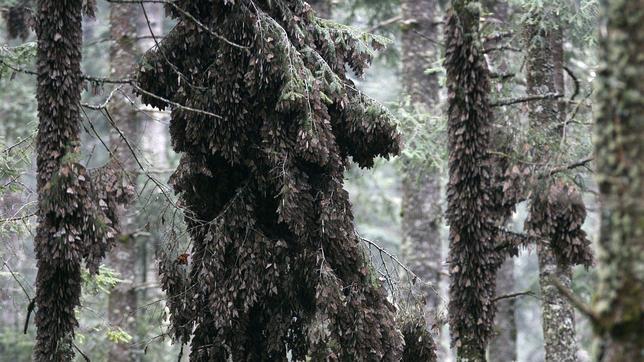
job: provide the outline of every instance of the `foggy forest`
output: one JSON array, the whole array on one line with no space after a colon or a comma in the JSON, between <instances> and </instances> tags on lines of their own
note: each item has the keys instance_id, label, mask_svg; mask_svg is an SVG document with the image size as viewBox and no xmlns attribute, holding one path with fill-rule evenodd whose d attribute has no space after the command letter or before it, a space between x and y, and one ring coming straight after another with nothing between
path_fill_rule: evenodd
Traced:
<instances>
[{"instance_id":1,"label":"foggy forest","mask_svg":"<svg viewBox=\"0 0 644 362\"><path fill-rule=\"evenodd\" d=\"M117 0L0 0L0 362L151 362L374 361L397 362L644 362L644 0Z\"/></svg>"}]
</instances>

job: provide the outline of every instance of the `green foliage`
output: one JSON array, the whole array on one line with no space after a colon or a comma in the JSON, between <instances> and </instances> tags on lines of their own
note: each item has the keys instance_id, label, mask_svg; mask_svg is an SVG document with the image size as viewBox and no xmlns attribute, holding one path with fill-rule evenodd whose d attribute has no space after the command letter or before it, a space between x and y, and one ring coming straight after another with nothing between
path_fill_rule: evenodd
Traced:
<instances>
[{"instance_id":1,"label":"green foliage","mask_svg":"<svg viewBox=\"0 0 644 362\"><path fill-rule=\"evenodd\" d=\"M108 340L113 343L129 343L133 338L132 336L125 331L120 328L116 328L118 329L110 329L106 331L106 335Z\"/></svg>"},{"instance_id":2,"label":"green foliage","mask_svg":"<svg viewBox=\"0 0 644 362\"><path fill-rule=\"evenodd\" d=\"M36 42L27 42L14 47L10 47L5 45L0 45L0 79L14 73L15 69L24 68L24 66L33 64L36 54Z\"/></svg>"},{"instance_id":3,"label":"green foliage","mask_svg":"<svg viewBox=\"0 0 644 362\"><path fill-rule=\"evenodd\" d=\"M599 0L511 0L510 3L525 11L521 23L533 21L531 14L541 12L545 9L552 9L556 16L557 24L553 24L548 21L542 21L540 25L546 30L553 28L551 27L562 26L567 32L566 37L582 47L591 47L597 45L597 25L599 14Z\"/></svg>"},{"instance_id":4,"label":"green foliage","mask_svg":"<svg viewBox=\"0 0 644 362\"><path fill-rule=\"evenodd\" d=\"M109 294L110 290L120 283L125 282L119 278L120 275L113 269L104 265L100 265L97 273L90 273L88 269L83 269L81 275L83 282L83 289L85 293L89 293L91 295L95 295L99 293L104 293Z\"/></svg>"}]
</instances>

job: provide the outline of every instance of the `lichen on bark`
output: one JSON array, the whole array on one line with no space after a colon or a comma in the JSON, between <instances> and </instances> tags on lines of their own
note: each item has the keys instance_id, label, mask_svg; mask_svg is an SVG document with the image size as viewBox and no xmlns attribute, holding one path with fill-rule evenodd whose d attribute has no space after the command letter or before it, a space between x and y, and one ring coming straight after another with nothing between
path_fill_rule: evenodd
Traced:
<instances>
[{"instance_id":1,"label":"lichen on bark","mask_svg":"<svg viewBox=\"0 0 644 362\"><path fill-rule=\"evenodd\" d=\"M632 361L641 360L644 350L644 303L644 269L641 264L644 259L644 147L644 101L644 86L641 75L644 68L644 27L644 6L641 1L603 1L603 21L600 30L600 69L597 82L596 142L595 147L601 206L601 226L599 242L599 283L594 300L594 324L597 341L593 360L603 362Z\"/></svg>"}]
</instances>

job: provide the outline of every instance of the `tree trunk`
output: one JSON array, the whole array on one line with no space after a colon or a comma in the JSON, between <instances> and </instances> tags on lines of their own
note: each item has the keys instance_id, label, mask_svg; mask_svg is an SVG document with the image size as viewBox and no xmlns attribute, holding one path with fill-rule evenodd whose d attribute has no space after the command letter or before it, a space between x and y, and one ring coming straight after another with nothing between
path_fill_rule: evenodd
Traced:
<instances>
[{"instance_id":1,"label":"tree trunk","mask_svg":"<svg viewBox=\"0 0 644 362\"><path fill-rule=\"evenodd\" d=\"M136 336L136 324L137 294L135 289L137 260L136 243L133 232L136 227L134 219L126 213L127 204L117 210L121 221L121 232L110 254L110 264L119 274L123 281L113 288L109 294L108 307L108 318L111 328L120 329L132 336ZM124 4L112 3L110 10L110 32L112 41L110 49L110 76L115 79L128 78L133 71L137 58L136 27L137 13L131 4ZM131 144L136 146L139 130L136 110L121 91L125 93L131 99L135 98L127 87L115 93L108 107L110 114L116 125ZM115 129L111 131L110 142L114 154L118 159L123 171L129 175L124 179L131 183L132 187L136 187L136 162L127 144ZM111 343L109 353L109 361L128 361L132 360L130 344L126 343Z\"/></svg>"},{"instance_id":2,"label":"tree trunk","mask_svg":"<svg viewBox=\"0 0 644 362\"><path fill-rule=\"evenodd\" d=\"M425 315L429 328L436 322L435 315L440 304L440 272L442 265L440 226L441 222L440 191L440 176L437 167L424 165L409 159L403 159L402 202L402 257L408 267L424 281L418 291L425 301ZM432 67L437 58L438 50L434 44L438 41L439 35L435 19L437 15L438 7L435 0L403 0L402 5L402 15L405 26L402 30L402 59L404 96L409 97L414 110L424 117L431 113L438 102L438 80L436 74L428 75L424 72ZM414 147L414 140L409 138L407 146Z\"/></svg>"},{"instance_id":3,"label":"tree trunk","mask_svg":"<svg viewBox=\"0 0 644 362\"><path fill-rule=\"evenodd\" d=\"M497 311L495 315L495 334L489 343L488 352L488 358L490 362L509 362L517 360L517 329L515 317L515 310L516 300L512 298L501 300L497 302ZM515 292L514 267L514 258L507 258L503 263L497 272L496 296L500 296ZM483 2L485 9L502 24L506 24L509 20L509 6L506 1L488 0ZM488 54L488 61L491 71L500 74L507 72L507 61L504 52L492 52ZM504 110L499 111L497 110L495 119L500 119ZM492 47L500 45L489 43L485 46ZM502 132L506 128L501 128L496 132ZM501 138L508 138L504 134Z\"/></svg>"},{"instance_id":4,"label":"tree trunk","mask_svg":"<svg viewBox=\"0 0 644 362\"><path fill-rule=\"evenodd\" d=\"M599 73L597 98L599 105L597 115L596 153L598 178L602 211L601 216L599 271L599 283L594 306L597 346L595 360L601 362L622 362L641 361L644 354L644 324L641 319L644 314L644 270L641 265L644 255L644 118L642 71L644 67L644 3L640 1L604 1L604 10L607 17L601 32L601 58L603 66Z\"/></svg>"},{"instance_id":5,"label":"tree trunk","mask_svg":"<svg viewBox=\"0 0 644 362\"><path fill-rule=\"evenodd\" d=\"M495 307L493 299L495 291L496 273L504 257L495 248L496 226L494 220L497 211L492 196L491 156L488 151L490 147L490 135L493 117L488 98L490 93L489 72L481 49L479 32L480 6L476 1L454 0L448 14L445 33L445 65L447 76L448 100L448 128L449 180L447 192L448 208L446 214L450 227L449 236L450 244L448 260L450 271L450 288L449 317L452 345L457 348L457 361L485 361L486 347L492 335Z\"/></svg>"},{"instance_id":6,"label":"tree trunk","mask_svg":"<svg viewBox=\"0 0 644 362\"><path fill-rule=\"evenodd\" d=\"M33 355L34 361L72 361L74 354L72 347L75 328L78 324L74 312L81 294L81 269L82 246L76 222L66 213L74 207L65 203L64 197L54 204L53 196L61 196L60 184L53 181L54 177L61 179L59 173L67 161L80 151L80 127L79 107L81 91L80 65L82 37L81 20L82 0L59 1L55 0L41 0L37 2L36 29L38 39L37 54L37 93L39 124L37 139L37 183L39 210L35 242L35 249L38 267L35 300L37 309L35 319L37 334ZM71 188L62 192L75 193L77 189Z\"/></svg>"},{"instance_id":7,"label":"tree trunk","mask_svg":"<svg viewBox=\"0 0 644 362\"><path fill-rule=\"evenodd\" d=\"M542 326L544 338L546 362L575 362L578 348L575 336L574 310L572 306L551 282L551 278L556 278L569 288L572 282L572 267L558 262L551 248L540 242L537 247L539 266L539 281L542 298ZM547 28L541 23L556 21L552 9L544 7L541 14L534 14L533 21L526 24L526 39L528 50L526 69L527 73L527 94L563 93L563 50L561 28L555 28L551 25ZM560 129L557 125L561 119L559 102L555 100L543 100L528 103L531 132L536 135L542 133L545 128L550 130L545 135L535 136L534 157L539 162L548 161L557 151L557 143L560 137Z\"/></svg>"},{"instance_id":8,"label":"tree trunk","mask_svg":"<svg viewBox=\"0 0 644 362\"><path fill-rule=\"evenodd\" d=\"M516 304L515 298L509 298L497 302L497 311L495 317L495 336L490 342L488 352L488 360L491 362L511 362L517 360L517 329L515 316ZM496 296L506 295L515 291L514 268L514 259L508 258L501 266L497 272Z\"/></svg>"}]
</instances>

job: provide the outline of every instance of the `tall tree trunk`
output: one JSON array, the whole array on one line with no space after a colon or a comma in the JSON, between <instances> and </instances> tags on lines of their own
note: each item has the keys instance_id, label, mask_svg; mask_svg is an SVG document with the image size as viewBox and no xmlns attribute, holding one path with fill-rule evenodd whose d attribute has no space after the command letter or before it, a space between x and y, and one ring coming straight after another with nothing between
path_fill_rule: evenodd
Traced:
<instances>
[{"instance_id":1,"label":"tall tree trunk","mask_svg":"<svg viewBox=\"0 0 644 362\"><path fill-rule=\"evenodd\" d=\"M497 311L495 315L495 335L490 342L488 352L488 360L491 362L511 362L517 360L517 329L515 316L516 302L514 298L510 298L497 301ZM497 272L496 296L506 295L515 291L514 268L514 259L508 258L503 263Z\"/></svg>"},{"instance_id":2,"label":"tall tree trunk","mask_svg":"<svg viewBox=\"0 0 644 362\"><path fill-rule=\"evenodd\" d=\"M440 304L440 271L442 264L440 227L441 219L440 194L440 175L436 166L419 164L411 159L403 159L404 171L402 183L402 256L405 263L426 283L420 284L419 292L425 300L425 314L429 328L436 321L435 315ZM438 104L438 78L436 74L429 75L425 73L437 59L438 50L434 44L438 42L439 35L436 20L438 6L436 0L404 0L401 5L404 26L402 30L402 71L404 95L410 98L411 105L420 116L427 117ZM407 139L408 147L414 147L414 139Z\"/></svg>"},{"instance_id":3,"label":"tall tree trunk","mask_svg":"<svg viewBox=\"0 0 644 362\"><path fill-rule=\"evenodd\" d=\"M516 301L513 297L497 301L497 311L494 318L495 324L495 333L489 344L488 351L488 358L490 362L509 362L517 360L517 330L515 317ZM514 258L507 258L503 263L497 272L496 296L506 295L515 291L514 266ZM506 24L509 20L509 6L506 1L489 0L483 1L483 5L488 12L502 24ZM488 61L491 71L500 74L507 72L507 66L506 55L502 52L492 52L488 54ZM498 46L498 44L487 43L486 46L491 47ZM501 112L497 111L496 115L496 119L500 119L502 110ZM502 138L508 138L504 134Z\"/></svg>"},{"instance_id":4,"label":"tall tree trunk","mask_svg":"<svg viewBox=\"0 0 644 362\"><path fill-rule=\"evenodd\" d=\"M490 92L489 73L480 43L479 27L480 9L478 2L465 0L453 0L446 22L445 41L445 65L447 76L448 100L448 128L449 180L447 192L448 208L446 214L450 227L449 235L450 245L448 260L450 271L450 291L449 316L452 344L457 350L457 360L462 361L485 361L486 347L491 337L495 310L494 301L496 272L502 261L502 256L495 248L496 227L494 221L496 210L492 197L491 158L489 153L491 128L493 116L488 99Z\"/></svg>"},{"instance_id":5,"label":"tall tree trunk","mask_svg":"<svg viewBox=\"0 0 644 362\"><path fill-rule=\"evenodd\" d=\"M80 267L83 247L76 221L66 213L74 207L65 203L68 199L53 200L53 196L60 196L61 169L80 149L80 126L79 108L81 89L80 66L82 37L81 20L82 0L39 0L37 4L36 29L38 39L37 54L37 93L39 124L37 139L37 183L39 210L39 221L36 232L35 245L38 269L36 283L37 290L35 299L37 310L35 318L37 337L33 355L34 361L72 361L74 354L72 347L75 328L78 324L74 311L79 302L81 287ZM77 189L71 188L66 193L76 193Z\"/></svg>"},{"instance_id":6,"label":"tall tree trunk","mask_svg":"<svg viewBox=\"0 0 644 362\"><path fill-rule=\"evenodd\" d=\"M133 232L136 227L135 220L127 214L126 205L118 210L121 223L121 231L116 244L110 254L110 264L119 274L123 281L110 291L108 303L108 319L112 328L118 328L133 336L136 335L136 325L137 293L134 287L136 280L137 255L136 242ZM110 10L110 31L112 42L110 48L110 74L112 78L119 79L129 77L133 71L137 60L136 25L137 13L130 4L124 4L112 3ZM139 129L136 110L123 93L116 92L108 107L110 113L116 125L128 140L131 145L136 145ZM110 137L110 143L114 153L123 169L129 176L124 179L136 188L136 163L134 157L125 141L117 131L112 130ZM109 356L109 361L128 361L132 360L130 345L126 343L114 343L110 345ZM125 88L121 90L131 99L135 99L129 89Z\"/></svg>"},{"instance_id":7,"label":"tall tree trunk","mask_svg":"<svg viewBox=\"0 0 644 362\"><path fill-rule=\"evenodd\" d=\"M644 113L642 72L644 68L644 1L604 1L606 21L601 29L601 58L603 66L599 73L597 98L598 102L596 150L597 166L602 212L601 217L599 272L599 285L595 299L594 309L596 316L595 330L598 342L595 360L600 362L641 361L644 354L644 324L641 319L644 314L644 269L641 264L644 257L644 141Z\"/></svg>"},{"instance_id":8,"label":"tall tree trunk","mask_svg":"<svg viewBox=\"0 0 644 362\"><path fill-rule=\"evenodd\" d=\"M572 267L558 261L551 248L543 243L539 243L537 249L539 264L539 282L541 290L542 324L545 348L545 361L550 362L575 362L578 348L575 335L574 308L550 281L555 277L568 287L572 284ZM534 14L531 21L526 24L526 39L528 50L526 69L527 73L527 90L529 94L563 93L563 49L561 27L555 27L551 24L556 21L553 8L545 6L540 14ZM529 115L531 131L535 134L543 133L544 128L549 130L545 135L534 136L538 143L534 145L535 159L539 162L547 162L557 151L557 144L560 134L560 129L557 125L563 117L558 100L547 99L529 103ZM548 192L545 187L541 192ZM543 26L547 22L549 27Z\"/></svg>"},{"instance_id":9,"label":"tall tree trunk","mask_svg":"<svg viewBox=\"0 0 644 362\"><path fill-rule=\"evenodd\" d=\"M165 170L169 169L168 151L172 148L170 146L168 124L171 121L169 115L158 113L159 116L153 119L146 117L144 136L141 141L144 149L146 153L146 157L155 168ZM164 7L162 3L145 3L146 13L140 12L137 24L137 30L140 40L138 44L139 48L142 52L146 52L156 46L155 39L160 42L164 35L163 25L165 20ZM156 269L150 267L151 255L153 255L158 251L155 249L149 252L150 245L157 247L162 244L162 240L154 240L151 242L146 242L140 243L141 281L143 284L147 284L149 280L155 280L157 275ZM147 294L147 289L142 289L140 296L144 299Z\"/></svg>"}]
</instances>

